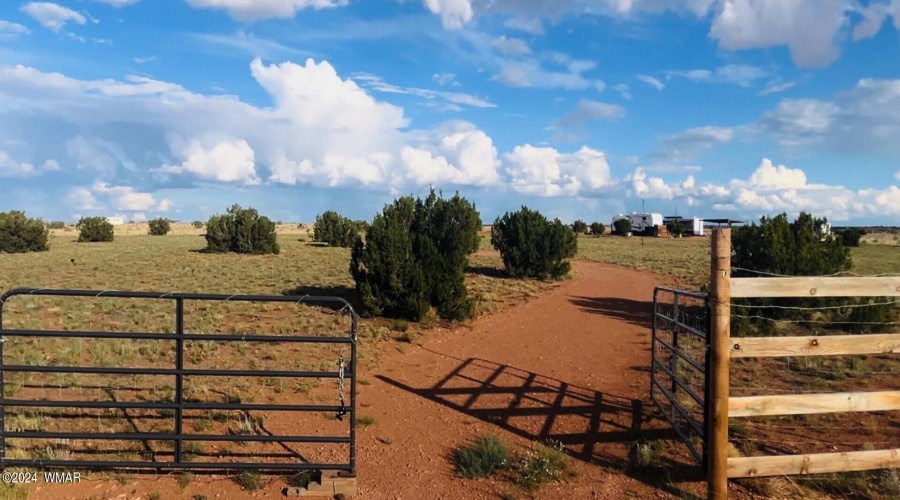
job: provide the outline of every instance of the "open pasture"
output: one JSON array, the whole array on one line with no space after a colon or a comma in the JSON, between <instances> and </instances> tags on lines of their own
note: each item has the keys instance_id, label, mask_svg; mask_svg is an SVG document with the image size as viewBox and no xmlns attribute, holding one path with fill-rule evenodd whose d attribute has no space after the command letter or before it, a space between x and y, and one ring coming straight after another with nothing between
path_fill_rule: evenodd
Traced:
<instances>
[{"instance_id":1,"label":"open pasture","mask_svg":"<svg viewBox=\"0 0 900 500\"><path fill-rule=\"evenodd\" d=\"M710 261L710 243L707 237L673 238L647 238L635 237L627 238L612 236L595 237L583 236L578 238L578 250L577 259L596 261L642 270L647 270L676 278L680 285L696 290L701 285L708 282ZM861 247L851 248L852 265L851 272L866 275L871 274L900 273L900 248L889 235L872 234L866 236Z\"/></svg>"},{"instance_id":2,"label":"open pasture","mask_svg":"<svg viewBox=\"0 0 900 500\"><path fill-rule=\"evenodd\" d=\"M278 295L332 295L354 301L354 285L349 272L350 250L309 243L304 233L280 233L281 254L266 256L200 253L205 243L201 235L119 236L113 243L74 243L74 234L52 236L50 251L30 254L0 254L0 289L41 288ZM16 296L4 304L3 326L12 329L75 330L118 332L173 333L175 328L174 300ZM347 336L350 330L349 318L326 308L295 304L185 301L183 330L187 333L221 333L254 335ZM175 346L173 340L150 340L8 337L4 347L5 365L161 368L174 368ZM173 376L32 373L10 372L5 377L6 398L23 399L173 402ZM337 371L339 358L349 359L349 347L342 344L268 344L257 342L219 342L198 340L185 342L185 369ZM194 403L260 403L337 405L339 393L335 379L267 377L192 377L185 377L185 400ZM173 431L172 410L129 410L8 407L6 428L19 431L164 433ZM339 435L348 428L328 412L298 421L281 418L277 412L185 411L185 426L198 434L255 434L259 432ZM97 460L114 456L117 461L171 460L172 442L111 441L61 445L53 440L11 440L7 457ZM299 455L314 463L334 463L347 457L346 445L291 445L288 451L273 443L186 442L184 450L192 460L288 460ZM479 314L494 312L532 298L556 284L503 278L499 256L472 256L466 284L477 298ZM437 321L412 326L402 321L363 318L359 323L360 367L372 366L377 357L372 342L392 336L408 342Z\"/></svg>"}]
</instances>

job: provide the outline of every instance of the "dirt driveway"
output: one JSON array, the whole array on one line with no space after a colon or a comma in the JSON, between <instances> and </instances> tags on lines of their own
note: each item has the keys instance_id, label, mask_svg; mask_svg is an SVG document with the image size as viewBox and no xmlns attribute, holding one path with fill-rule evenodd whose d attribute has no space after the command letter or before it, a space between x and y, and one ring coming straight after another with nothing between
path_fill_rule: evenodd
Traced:
<instances>
[{"instance_id":1,"label":"dirt driveway","mask_svg":"<svg viewBox=\"0 0 900 500\"><path fill-rule=\"evenodd\" d=\"M628 449L639 426L644 440L671 436L659 420L647 420L653 413L648 400L649 328L653 288L666 280L653 274L596 263L574 262L576 278L528 303L474 322L469 328L431 331L417 345L385 343L376 369L361 375L359 413L375 417L375 424L359 429L358 438L359 499L498 498L513 487L500 480L461 480L454 474L452 456L458 447L482 433L496 434L519 451L535 440L556 439L570 451L577 475L565 483L550 485L540 492L539 498L675 498L670 493L651 485L663 482L646 472L631 473L626 466ZM261 490L249 494L222 477L199 476L182 489L173 476L132 476L127 486L108 481L32 489L33 498L148 498L151 492L160 492L160 498L263 498L280 498L283 481L277 479Z\"/></svg>"}]
</instances>

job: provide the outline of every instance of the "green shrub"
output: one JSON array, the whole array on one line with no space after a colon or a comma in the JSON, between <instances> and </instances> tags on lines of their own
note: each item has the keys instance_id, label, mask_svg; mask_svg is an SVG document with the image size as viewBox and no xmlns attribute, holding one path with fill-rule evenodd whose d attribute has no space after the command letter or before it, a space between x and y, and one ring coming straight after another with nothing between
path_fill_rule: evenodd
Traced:
<instances>
[{"instance_id":1,"label":"green shrub","mask_svg":"<svg viewBox=\"0 0 900 500\"><path fill-rule=\"evenodd\" d=\"M586 233L588 229L588 225L582 220L576 220L572 226L572 230L577 234L582 234Z\"/></svg>"},{"instance_id":2,"label":"green shrub","mask_svg":"<svg viewBox=\"0 0 900 500\"><path fill-rule=\"evenodd\" d=\"M104 217L82 217L76 225L79 232L78 242L112 242L114 237L113 225Z\"/></svg>"},{"instance_id":3,"label":"green shrub","mask_svg":"<svg viewBox=\"0 0 900 500\"><path fill-rule=\"evenodd\" d=\"M896 321L896 309L894 305L889 303L891 299L886 298L872 299L859 299L857 306L852 308L847 321L851 322L848 326L849 330L854 333L881 333L889 330L892 323ZM878 302L881 305L871 305Z\"/></svg>"},{"instance_id":4,"label":"green shrub","mask_svg":"<svg viewBox=\"0 0 900 500\"><path fill-rule=\"evenodd\" d=\"M332 247L351 247L359 236L358 226L352 222L349 218L344 217L334 211L327 211L316 217L316 221L313 228L313 241L325 243Z\"/></svg>"},{"instance_id":5,"label":"green shrub","mask_svg":"<svg viewBox=\"0 0 900 500\"><path fill-rule=\"evenodd\" d=\"M150 220L148 224L149 226L149 234L156 236L164 236L169 232L171 228L169 220L164 218L155 218L157 219Z\"/></svg>"},{"instance_id":6,"label":"green shrub","mask_svg":"<svg viewBox=\"0 0 900 500\"><path fill-rule=\"evenodd\" d=\"M255 491L259 489L263 486L263 482L259 473L255 471L251 471L244 471L233 477L234 482L238 484L242 488L249 491Z\"/></svg>"},{"instance_id":7,"label":"green shrub","mask_svg":"<svg viewBox=\"0 0 900 500\"><path fill-rule=\"evenodd\" d=\"M852 262L849 248L843 245L844 235L829 235L822 238L822 228L828 221L803 212L793 222L789 222L786 214L761 218L760 223L734 229L732 236L733 255L732 260L733 276L738 277L772 274L795 276L832 275L850 269ZM860 333L882 330L884 325L850 324L845 326L841 322L866 323L887 323L895 321L895 309L893 305L867 306L869 299L835 298L789 298L774 302L770 299L755 299L735 301L739 318L732 322L732 335L750 334L754 328L774 332L775 320L787 320L806 321L812 319L816 311L805 309L783 309L765 307L775 304L780 306L812 308L829 306L827 322L834 326L844 326L851 331ZM748 320L752 315L769 319L757 322ZM887 299L873 299L883 303Z\"/></svg>"},{"instance_id":8,"label":"green shrub","mask_svg":"<svg viewBox=\"0 0 900 500\"><path fill-rule=\"evenodd\" d=\"M599 222L595 222L590 225L591 234L597 236L598 236L602 235L605 231L605 225Z\"/></svg>"},{"instance_id":9,"label":"green shrub","mask_svg":"<svg viewBox=\"0 0 900 500\"><path fill-rule=\"evenodd\" d=\"M827 219L818 219L803 211L793 222L788 222L787 215L783 213L775 217L762 217L759 226L755 223L734 229L732 237L733 257L731 266L754 271L786 275L809 276L833 274L850 268L851 262L849 249L844 247L841 239L828 236L823 240L819 235ZM736 277L757 275L739 269L732 274Z\"/></svg>"},{"instance_id":10,"label":"green shrub","mask_svg":"<svg viewBox=\"0 0 900 500\"><path fill-rule=\"evenodd\" d=\"M531 492L536 491L548 483L564 479L569 469L568 456L564 453L561 445L557 443L535 443L516 463L514 467L518 475L517 482L524 489Z\"/></svg>"},{"instance_id":11,"label":"green shrub","mask_svg":"<svg viewBox=\"0 0 900 500\"><path fill-rule=\"evenodd\" d=\"M859 247L860 243L861 237L867 234L865 230L857 228L848 228L838 234L842 242L845 247Z\"/></svg>"},{"instance_id":12,"label":"green shrub","mask_svg":"<svg viewBox=\"0 0 900 500\"><path fill-rule=\"evenodd\" d=\"M456 454L456 470L459 475L469 479L487 477L508 464L510 453L508 448L499 438L484 434L472 443L460 449Z\"/></svg>"},{"instance_id":13,"label":"green shrub","mask_svg":"<svg viewBox=\"0 0 900 500\"><path fill-rule=\"evenodd\" d=\"M626 218L627 219L620 219L613 222L614 233L623 236L627 236L631 234L632 224L631 220Z\"/></svg>"},{"instance_id":14,"label":"green shrub","mask_svg":"<svg viewBox=\"0 0 900 500\"><path fill-rule=\"evenodd\" d=\"M438 197L433 190L425 200L403 197L386 206L381 214L377 215L366 232L365 240L357 239L351 255L351 271L360 299L374 314L420 321L432 305L441 317L452 320L465 320L474 314L474 302L468 298L464 278L464 271L468 264L468 255L476 251L479 245L480 216L473 205L457 194L451 200Z\"/></svg>"},{"instance_id":15,"label":"green shrub","mask_svg":"<svg viewBox=\"0 0 900 500\"><path fill-rule=\"evenodd\" d=\"M39 251L45 251L49 249L48 240L49 231L41 219L33 219L26 217L24 212L18 211L0 213L0 252L13 253L21 253Z\"/></svg>"},{"instance_id":16,"label":"green shrub","mask_svg":"<svg viewBox=\"0 0 900 500\"><path fill-rule=\"evenodd\" d=\"M238 205L233 205L225 214L212 216L207 223L207 231L205 237L208 244L204 251L210 253L219 253L230 252L248 254L278 254L280 250L277 241L274 225L269 218L259 215L257 211L252 208L243 209Z\"/></svg>"},{"instance_id":17,"label":"green shrub","mask_svg":"<svg viewBox=\"0 0 900 500\"><path fill-rule=\"evenodd\" d=\"M64 221L51 221L53 222L48 222L46 225L48 229L57 229L55 230L64 229L66 225Z\"/></svg>"},{"instance_id":18,"label":"green shrub","mask_svg":"<svg viewBox=\"0 0 900 500\"><path fill-rule=\"evenodd\" d=\"M685 230L685 226L681 222L677 221L671 221L666 224L666 227L669 234L676 237L681 236Z\"/></svg>"},{"instance_id":19,"label":"green shrub","mask_svg":"<svg viewBox=\"0 0 900 500\"><path fill-rule=\"evenodd\" d=\"M204 224L202 221L196 220L197 221L193 221L192 224L193 227L198 229L203 228Z\"/></svg>"},{"instance_id":20,"label":"green shrub","mask_svg":"<svg viewBox=\"0 0 900 500\"><path fill-rule=\"evenodd\" d=\"M368 230L369 226L370 225L368 221L364 220L357 220L359 221L354 221L353 223L355 227L356 234L364 233Z\"/></svg>"},{"instance_id":21,"label":"green shrub","mask_svg":"<svg viewBox=\"0 0 900 500\"><path fill-rule=\"evenodd\" d=\"M533 211L523 206L518 212L508 213L496 219L492 229L491 243L500 253L508 274L513 277L530 277L540 279L559 278L569 273L570 265L565 259L573 257L577 249L577 241L572 230L557 219L552 223L538 211Z\"/></svg>"}]
</instances>

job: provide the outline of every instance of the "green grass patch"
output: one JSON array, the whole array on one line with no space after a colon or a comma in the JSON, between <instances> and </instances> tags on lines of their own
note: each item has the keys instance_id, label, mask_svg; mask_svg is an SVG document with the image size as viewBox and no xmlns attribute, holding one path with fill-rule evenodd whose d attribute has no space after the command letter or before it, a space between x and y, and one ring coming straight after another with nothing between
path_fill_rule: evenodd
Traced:
<instances>
[{"instance_id":1,"label":"green grass patch","mask_svg":"<svg viewBox=\"0 0 900 500\"><path fill-rule=\"evenodd\" d=\"M562 446L557 443L536 443L513 465L517 475L516 483L524 489L530 492L535 492L547 484L566 478L569 473L569 458L562 450Z\"/></svg>"},{"instance_id":2,"label":"green grass patch","mask_svg":"<svg viewBox=\"0 0 900 500\"><path fill-rule=\"evenodd\" d=\"M483 435L470 444L461 448L456 455L456 471L460 476L471 479L487 477L508 464L510 453L508 448L497 436Z\"/></svg>"}]
</instances>

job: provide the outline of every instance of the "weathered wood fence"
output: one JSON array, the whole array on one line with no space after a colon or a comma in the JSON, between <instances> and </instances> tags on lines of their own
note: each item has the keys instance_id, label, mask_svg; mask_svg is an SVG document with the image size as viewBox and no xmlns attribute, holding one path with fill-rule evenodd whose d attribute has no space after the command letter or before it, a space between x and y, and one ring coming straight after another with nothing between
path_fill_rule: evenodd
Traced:
<instances>
[{"instance_id":1,"label":"weathered wood fence","mask_svg":"<svg viewBox=\"0 0 900 500\"><path fill-rule=\"evenodd\" d=\"M729 393L730 359L735 358L794 356L834 356L900 353L900 334L838 335L833 336L755 337L734 339L730 338L731 298L841 297L900 297L900 277L795 277L731 278L731 229L718 229L713 232L710 295L712 314L710 353L710 400L708 438L708 498L713 499L726 499L728 478L734 478L855 471L900 467L900 449L753 457L728 457L728 423L730 417L741 417L900 410L900 391L858 392L731 397Z\"/></svg>"}]
</instances>

